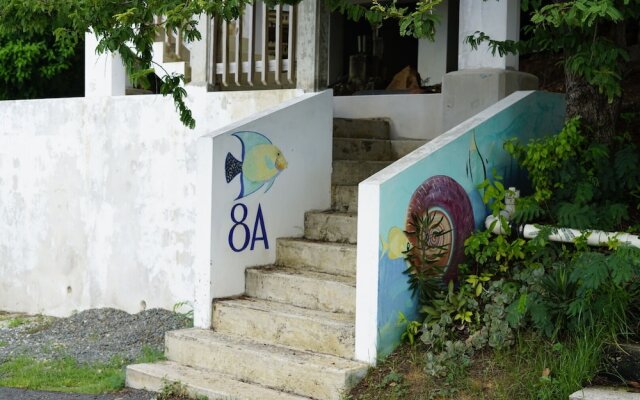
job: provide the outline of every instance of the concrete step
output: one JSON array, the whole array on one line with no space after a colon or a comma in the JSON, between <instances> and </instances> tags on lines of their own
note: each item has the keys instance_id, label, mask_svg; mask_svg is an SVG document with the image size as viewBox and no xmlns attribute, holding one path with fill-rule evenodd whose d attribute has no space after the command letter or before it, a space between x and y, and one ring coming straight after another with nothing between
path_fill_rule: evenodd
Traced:
<instances>
[{"instance_id":1,"label":"concrete step","mask_svg":"<svg viewBox=\"0 0 640 400\"><path fill-rule=\"evenodd\" d=\"M580 390L570 395L569 400L640 400L640 393L636 392L631 392L628 388L622 387L588 387Z\"/></svg>"},{"instance_id":2,"label":"concrete step","mask_svg":"<svg viewBox=\"0 0 640 400\"><path fill-rule=\"evenodd\" d=\"M278 391L254 384L239 381L223 374L201 369L186 366L170 361L165 361L152 364L139 364L126 366L126 386L131 388L159 392L169 382L181 382L192 396L205 396L210 400L227 399L250 400L309 400L309 398Z\"/></svg>"},{"instance_id":3,"label":"concrete step","mask_svg":"<svg viewBox=\"0 0 640 400\"><path fill-rule=\"evenodd\" d=\"M422 146L428 142L427 140L410 140L391 140L392 149L394 160L399 159L407 155Z\"/></svg>"},{"instance_id":4,"label":"concrete step","mask_svg":"<svg viewBox=\"0 0 640 400\"><path fill-rule=\"evenodd\" d=\"M277 238L276 263L278 265L304 270L310 270L332 274L355 277L356 271L356 246L351 244L320 242L297 238Z\"/></svg>"},{"instance_id":5,"label":"concrete step","mask_svg":"<svg viewBox=\"0 0 640 400\"><path fill-rule=\"evenodd\" d=\"M257 342L238 336L225 335L208 330L194 329L167 332L165 339L166 355L169 360L182 364L224 373L238 380L256 383L273 389L319 399L339 400L343 392L351 387L365 375L368 367L366 364L333 356L292 349L284 346L271 345Z\"/></svg>"},{"instance_id":6,"label":"concrete step","mask_svg":"<svg viewBox=\"0 0 640 400\"><path fill-rule=\"evenodd\" d=\"M311 211L305 213L304 235L306 239L334 242L350 243L355 244L357 241L357 214L353 213L342 213L334 211Z\"/></svg>"},{"instance_id":7,"label":"concrete step","mask_svg":"<svg viewBox=\"0 0 640 400\"><path fill-rule=\"evenodd\" d=\"M337 185L332 185L332 194L331 198L332 200L331 207L335 210L341 212L357 212L358 206L357 202L358 200L358 185L347 186Z\"/></svg>"},{"instance_id":8,"label":"concrete step","mask_svg":"<svg viewBox=\"0 0 640 400\"><path fill-rule=\"evenodd\" d=\"M333 162L332 185L357 185L362 181L391 164L391 161L370 161L338 160Z\"/></svg>"},{"instance_id":9,"label":"concrete step","mask_svg":"<svg viewBox=\"0 0 640 400\"><path fill-rule=\"evenodd\" d=\"M346 358L353 358L355 350L355 322L352 314L332 313L302 308L286 304L251 298L216 300L213 311L213 327L216 332L237 335L246 338L267 343L283 345L297 349L329 354Z\"/></svg>"},{"instance_id":10,"label":"concrete step","mask_svg":"<svg viewBox=\"0 0 640 400\"><path fill-rule=\"evenodd\" d=\"M427 142L423 140L387 140L373 139L351 138L334 138L333 143L333 160L355 160L378 161L393 161L403 157Z\"/></svg>"},{"instance_id":11,"label":"concrete step","mask_svg":"<svg viewBox=\"0 0 640 400\"><path fill-rule=\"evenodd\" d=\"M390 124L388 119L359 119L333 118L333 137L352 138L381 139L390 139Z\"/></svg>"},{"instance_id":12,"label":"concrete step","mask_svg":"<svg viewBox=\"0 0 640 400\"><path fill-rule=\"evenodd\" d=\"M305 308L331 312L355 313L355 278L302 270L280 267L266 266L268 267L246 268L246 283L245 288L247 296L290 304Z\"/></svg>"}]
</instances>

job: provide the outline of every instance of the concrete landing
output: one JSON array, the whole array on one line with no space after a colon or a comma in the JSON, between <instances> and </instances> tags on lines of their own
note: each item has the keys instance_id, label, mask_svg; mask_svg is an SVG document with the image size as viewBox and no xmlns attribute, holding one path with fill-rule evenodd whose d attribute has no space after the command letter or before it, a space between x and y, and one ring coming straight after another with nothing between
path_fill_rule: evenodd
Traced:
<instances>
[{"instance_id":1,"label":"concrete landing","mask_svg":"<svg viewBox=\"0 0 640 400\"><path fill-rule=\"evenodd\" d=\"M626 388L602 387L588 387L580 390L570 395L569 400L640 400L640 392L631 392Z\"/></svg>"}]
</instances>

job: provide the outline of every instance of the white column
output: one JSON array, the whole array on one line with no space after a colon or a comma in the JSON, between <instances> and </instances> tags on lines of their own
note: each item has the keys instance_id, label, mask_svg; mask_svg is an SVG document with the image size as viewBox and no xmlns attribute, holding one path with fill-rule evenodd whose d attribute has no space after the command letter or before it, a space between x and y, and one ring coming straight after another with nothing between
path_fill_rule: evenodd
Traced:
<instances>
[{"instance_id":1,"label":"white column","mask_svg":"<svg viewBox=\"0 0 640 400\"><path fill-rule=\"evenodd\" d=\"M100 55L96 54L96 49L98 41L95 35L91 32L85 34L85 97L108 96L118 96L125 95L126 82L127 78L125 68L119 55L110 53Z\"/></svg>"},{"instance_id":2,"label":"white column","mask_svg":"<svg viewBox=\"0 0 640 400\"><path fill-rule=\"evenodd\" d=\"M196 142L197 150L197 186L198 194L196 202L196 236L194 269L195 267L194 299L194 324L195 328L210 329L212 320L212 302L213 298L212 285L212 236L213 218L212 213L213 191L213 137L201 137Z\"/></svg>"},{"instance_id":3,"label":"white column","mask_svg":"<svg viewBox=\"0 0 640 400\"><path fill-rule=\"evenodd\" d=\"M205 14L201 16L200 14L197 28L200 32L202 36L201 40L190 43L189 49L190 51L190 58L189 63L191 70L191 80L189 85L204 86L206 87L208 81L207 77L208 63L212 60L208 60L207 48L210 39L209 24L210 18Z\"/></svg>"},{"instance_id":4,"label":"white column","mask_svg":"<svg viewBox=\"0 0 640 400\"><path fill-rule=\"evenodd\" d=\"M329 28L330 14L326 8L320 0L304 0L297 5L297 13L296 50L296 76L297 88L307 91L316 91L326 88L329 70L328 62L329 36Z\"/></svg>"},{"instance_id":5,"label":"white column","mask_svg":"<svg viewBox=\"0 0 640 400\"><path fill-rule=\"evenodd\" d=\"M426 39L419 39L418 44L418 72L423 80L428 78L428 84L431 85L437 84L442 82L442 77L447 73L447 53L448 49L447 36L449 7L449 1L445 0L436 8L435 12L440 18L440 22L436 28L436 33L433 41Z\"/></svg>"},{"instance_id":6,"label":"white column","mask_svg":"<svg viewBox=\"0 0 640 400\"><path fill-rule=\"evenodd\" d=\"M511 55L505 57L493 56L487 45L483 44L478 50L473 50L469 44L465 42L466 37L473 34L477 31L483 32L495 40L518 40L520 28L520 0L489 0L485 1L475 0L461 0L459 16L459 39L458 66L459 70L467 69L482 68L518 69L518 57Z\"/></svg>"}]
</instances>

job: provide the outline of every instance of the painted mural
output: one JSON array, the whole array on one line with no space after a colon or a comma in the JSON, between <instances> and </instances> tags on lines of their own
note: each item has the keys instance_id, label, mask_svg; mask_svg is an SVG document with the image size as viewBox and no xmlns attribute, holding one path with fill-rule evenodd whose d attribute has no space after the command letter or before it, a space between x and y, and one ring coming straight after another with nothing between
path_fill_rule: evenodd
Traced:
<instances>
[{"instance_id":1,"label":"painted mural","mask_svg":"<svg viewBox=\"0 0 640 400\"><path fill-rule=\"evenodd\" d=\"M411 234L410 218L413 213L420 215L428 213L442 222L441 230L450 232L438 236L435 244L443 248L437 265L444 267L443 279L447 281L456 277L458 264L464 259L464 240L477 228L483 227L488 211L482 200L482 195L477 185L486 179L493 179L493 171L502 177L506 185L519 185L523 176L512 159L503 149L503 142L517 136L522 143L531 138L556 132L561 128L564 118L563 97L539 92L498 113L466 132L456 133L454 138L399 174L381 184L380 199L380 234L378 285L378 332L377 349L378 357L383 357L390 353L399 342L402 327L397 324L398 315L401 311L410 319L418 319L417 301L413 297L407 282L405 255L413 251L414 240Z\"/></svg>"},{"instance_id":2,"label":"painted mural","mask_svg":"<svg viewBox=\"0 0 640 400\"><path fill-rule=\"evenodd\" d=\"M236 159L231 153L228 153L225 162L225 174L226 182L230 183L236 176L240 175L240 191L236 200L241 199L255 192L266 185L265 193L269 190L278 176L288 165L286 160L279 148L274 145L266 136L256 132L244 131L231 134L239 139L242 145L242 151L241 160Z\"/></svg>"},{"instance_id":3,"label":"painted mural","mask_svg":"<svg viewBox=\"0 0 640 400\"><path fill-rule=\"evenodd\" d=\"M230 217L232 224L228 236L228 243L230 248L237 253L247 250L254 251L258 242L262 242L264 249L269 249L269 242L261 204L258 202L256 211L251 213L247 204L239 201L265 187L264 193L268 192L281 172L288 167L287 161L279 148L274 145L266 136L258 132L246 131L241 131L230 134L239 140L242 146L241 156L239 160L229 152L226 157L224 171L227 184L231 183L239 175L240 190L230 211ZM254 214L253 224L247 224L250 214Z\"/></svg>"},{"instance_id":4,"label":"painted mural","mask_svg":"<svg viewBox=\"0 0 640 400\"><path fill-rule=\"evenodd\" d=\"M422 216L428 213L438 224L437 229L444 233L431 238L435 241L431 245L439 247L443 250L438 252L438 260L433 264L443 268L445 281L457 279L457 267L464 259L464 240L472 233L474 226L473 212L470 200L463 187L452 178L442 175L438 175L426 179L414 192L409 202L405 224L407 233L414 229L411 223L411 215ZM415 237L411 235L412 241L412 249L415 249ZM426 268L430 266L422 266Z\"/></svg>"}]
</instances>

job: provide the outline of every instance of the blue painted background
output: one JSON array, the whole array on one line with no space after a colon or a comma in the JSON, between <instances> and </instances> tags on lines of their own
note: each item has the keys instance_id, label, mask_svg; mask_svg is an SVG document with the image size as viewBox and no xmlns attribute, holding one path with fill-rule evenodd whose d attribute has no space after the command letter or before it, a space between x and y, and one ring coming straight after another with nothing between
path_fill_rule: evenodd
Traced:
<instances>
[{"instance_id":1,"label":"blue painted background","mask_svg":"<svg viewBox=\"0 0 640 400\"><path fill-rule=\"evenodd\" d=\"M449 176L463 187L470 199L476 228L483 226L487 211L475 186L485 178L477 172L481 170L480 160L471 160L471 166L476 172L473 180L468 176L467 167L470 157L480 157L473 150L473 138L484 161L488 176L494 168L498 175L503 177L506 185L521 186L524 179L523 173L519 171L515 162L503 149L504 140L516 137L522 142L559 131L564 122L564 96L557 94L535 92L489 118L394 177L383 183L380 189L380 236L386 240L389 231L393 226L405 229L409 201L415 190L427 179L436 175ZM378 342L377 349L379 358L387 355L398 345L403 328L397 325L398 314L401 310L409 319L418 319L417 302L412 297L407 282L407 276L402 272L407 268L403 258L390 259L380 246L378 293Z\"/></svg>"}]
</instances>

